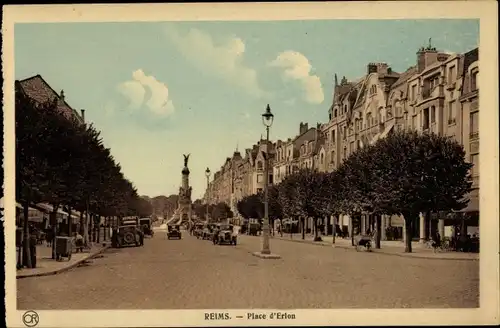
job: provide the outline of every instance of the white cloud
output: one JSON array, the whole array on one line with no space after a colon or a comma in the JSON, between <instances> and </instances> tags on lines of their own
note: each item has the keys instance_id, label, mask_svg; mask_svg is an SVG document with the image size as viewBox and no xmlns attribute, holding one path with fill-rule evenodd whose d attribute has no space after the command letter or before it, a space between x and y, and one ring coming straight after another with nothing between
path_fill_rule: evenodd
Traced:
<instances>
[{"instance_id":1,"label":"white cloud","mask_svg":"<svg viewBox=\"0 0 500 328\"><path fill-rule=\"evenodd\" d=\"M166 30L167 36L188 61L202 71L223 79L227 82L239 87L254 96L259 97L267 95L261 88L258 82L256 70L247 66L243 63L243 59L245 51L245 44L242 39L235 37L228 38L224 43L218 44L214 41L211 35L201 30L193 28L185 35L181 35L178 31L169 26Z\"/></svg>"},{"instance_id":2,"label":"white cloud","mask_svg":"<svg viewBox=\"0 0 500 328\"><path fill-rule=\"evenodd\" d=\"M172 114L175 110L173 103L169 98L169 91L167 85L159 81L153 76L145 74L142 69L138 69L131 74L133 79L122 83L118 87L118 91L130 100L130 109L137 109L145 105L155 114L164 115ZM150 97L146 100L146 88L148 88L150 92Z\"/></svg>"},{"instance_id":3,"label":"white cloud","mask_svg":"<svg viewBox=\"0 0 500 328\"><path fill-rule=\"evenodd\" d=\"M298 81L301 85L304 92L304 100L310 103L317 104L323 103L324 95L321 82L318 76L314 75L311 75L311 65L306 57L301 53L294 51L284 51L278 55L276 59L269 63L269 66L284 68L283 74L284 80L291 80Z\"/></svg>"}]
</instances>

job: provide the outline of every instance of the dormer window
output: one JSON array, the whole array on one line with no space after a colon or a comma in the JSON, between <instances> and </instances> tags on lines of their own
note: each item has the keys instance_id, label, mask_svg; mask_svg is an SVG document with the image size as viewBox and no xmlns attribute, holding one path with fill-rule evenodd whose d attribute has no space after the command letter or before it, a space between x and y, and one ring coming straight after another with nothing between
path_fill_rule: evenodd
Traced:
<instances>
[{"instance_id":1,"label":"dormer window","mask_svg":"<svg viewBox=\"0 0 500 328\"><path fill-rule=\"evenodd\" d=\"M335 109L334 112L334 117L337 117L337 109Z\"/></svg>"},{"instance_id":2,"label":"dormer window","mask_svg":"<svg viewBox=\"0 0 500 328\"><path fill-rule=\"evenodd\" d=\"M347 105L344 105L344 113L347 113Z\"/></svg>"},{"instance_id":3,"label":"dormer window","mask_svg":"<svg viewBox=\"0 0 500 328\"><path fill-rule=\"evenodd\" d=\"M257 170L259 170L259 171L263 169L263 165L261 161L258 161L257 164Z\"/></svg>"},{"instance_id":4,"label":"dormer window","mask_svg":"<svg viewBox=\"0 0 500 328\"><path fill-rule=\"evenodd\" d=\"M478 73L478 69L471 71L470 82L471 88L470 86L471 91L474 91L478 89L478 83L477 79Z\"/></svg>"}]
</instances>

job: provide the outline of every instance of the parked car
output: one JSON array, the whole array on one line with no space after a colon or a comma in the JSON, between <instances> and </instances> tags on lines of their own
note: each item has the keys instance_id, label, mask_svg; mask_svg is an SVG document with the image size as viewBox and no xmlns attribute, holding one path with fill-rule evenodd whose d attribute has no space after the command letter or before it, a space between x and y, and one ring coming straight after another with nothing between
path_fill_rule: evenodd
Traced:
<instances>
[{"instance_id":1,"label":"parked car","mask_svg":"<svg viewBox=\"0 0 500 328\"><path fill-rule=\"evenodd\" d=\"M139 227L135 225L126 225L122 226L119 226L117 230L117 247L130 246L137 246L135 247L141 246L141 232Z\"/></svg>"},{"instance_id":2,"label":"parked car","mask_svg":"<svg viewBox=\"0 0 500 328\"><path fill-rule=\"evenodd\" d=\"M213 235L213 231L215 226L215 224L208 224L203 227L202 238L202 239L207 240L211 240Z\"/></svg>"},{"instance_id":3,"label":"parked car","mask_svg":"<svg viewBox=\"0 0 500 328\"><path fill-rule=\"evenodd\" d=\"M203 233L204 225L202 224L196 224L193 231L193 235L198 239L203 237Z\"/></svg>"},{"instance_id":4,"label":"parked car","mask_svg":"<svg viewBox=\"0 0 500 328\"><path fill-rule=\"evenodd\" d=\"M142 232L146 235L153 237L154 233L153 229L152 228L152 223L150 218L140 218L140 223L142 230Z\"/></svg>"},{"instance_id":5,"label":"parked car","mask_svg":"<svg viewBox=\"0 0 500 328\"><path fill-rule=\"evenodd\" d=\"M236 245L237 243L237 235L234 230L234 226L231 224L221 224L220 226L219 224L217 231L218 231L217 236L213 239L213 243L219 245L223 244L227 244Z\"/></svg>"},{"instance_id":6,"label":"parked car","mask_svg":"<svg viewBox=\"0 0 500 328\"><path fill-rule=\"evenodd\" d=\"M174 238L181 239L181 236L180 225L169 225L168 227L167 238L170 239Z\"/></svg>"}]
</instances>

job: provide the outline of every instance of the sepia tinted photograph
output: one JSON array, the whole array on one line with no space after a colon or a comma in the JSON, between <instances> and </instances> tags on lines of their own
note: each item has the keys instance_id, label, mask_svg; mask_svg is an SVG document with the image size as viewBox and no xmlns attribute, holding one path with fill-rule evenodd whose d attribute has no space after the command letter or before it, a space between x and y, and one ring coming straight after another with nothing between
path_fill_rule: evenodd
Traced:
<instances>
[{"instance_id":1,"label":"sepia tinted photograph","mask_svg":"<svg viewBox=\"0 0 500 328\"><path fill-rule=\"evenodd\" d=\"M483 305L482 282L484 251L497 252L498 240L490 248L481 237L488 232L479 213L495 196L481 187L491 177L479 163L484 151L493 157L496 132L480 138L480 114L498 121L498 109L478 96L489 71L497 70L485 65L479 13L473 17L421 17L398 19L371 17L369 6L361 18L225 19L123 19L102 19L105 7L95 10L82 5L81 18L15 22L10 25L12 66L6 84L10 84L9 109L2 109L5 124L4 163L13 163L6 174L1 207L8 225L6 272L12 274L12 322L20 327L58 326L56 311L81 310L117 310L131 316L134 310L188 310L196 325L296 325L311 310L409 310L478 309ZM498 231L498 202L486 218ZM92 324L64 318L75 327L100 325L97 318ZM497 94L484 94L495 105ZM498 283L493 284L498 303Z\"/></svg>"}]
</instances>

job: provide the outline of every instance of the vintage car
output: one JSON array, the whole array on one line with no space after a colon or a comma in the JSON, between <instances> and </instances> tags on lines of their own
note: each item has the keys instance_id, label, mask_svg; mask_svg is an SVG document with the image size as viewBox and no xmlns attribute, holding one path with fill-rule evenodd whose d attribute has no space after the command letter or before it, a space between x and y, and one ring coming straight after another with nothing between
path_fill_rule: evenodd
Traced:
<instances>
[{"instance_id":1,"label":"vintage car","mask_svg":"<svg viewBox=\"0 0 500 328\"><path fill-rule=\"evenodd\" d=\"M231 224L221 224L216 227L217 234L213 239L213 243L218 245L227 244L236 245L237 243L237 235L234 231L234 226Z\"/></svg>"},{"instance_id":2,"label":"vintage car","mask_svg":"<svg viewBox=\"0 0 500 328\"><path fill-rule=\"evenodd\" d=\"M258 223L250 223L249 225L248 234L251 235L256 236L261 233L261 225Z\"/></svg>"},{"instance_id":3,"label":"vintage car","mask_svg":"<svg viewBox=\"0 0 500 328\"><path fill-rule=\"evenodd\" d=\"M122 221L120 226L117 227L116 234L117 232L116 245L117 247L130 246L143 246L141 241L142 237L142 232L136 220L126 220Z\"/></svg>"},{"instance_id":4,"label":"vintage car","mask_svg":"<svg viewBox=\"0 0 500 328\"><path fill-rule=\"evenodd\" d=\"M205 224L203 227L201 235L201 238L204 240L211 240L212 236L213 229L213 225L211 224Z\"/></svg>"},{"instance_id":5,"label":"vintage car","mask_svg":"<svg viewBox=\"0 0 500 328\"><path fill-rule=\"evenodd\" d=\"M181 239L181 236L180 225L169 225L168 227L167 238L170 239L174 238Z\"/></svg>"},{"instance_id":6,"label":"vintage car","mask_svg":"<svg viewBox=\"0 0 500 328\"><path fill-rule=\"evenodd\" d=\"M139 219L142 230L142 232L146 235L153 237L154 233L153 229L152 228L152 223L150 218L141 218Z\"/></svg>"},{"instance_id":7,"label":"vintage car","mask_svg":"<svg viewBox=\"0 0 500 328\"><path fill-rule=\"evenodd\" d=\"M203 233L204 225L202 224L196 224L193 230L193 236L194 236L198 239L203 237Z\"/></svg>"}]
</instances>

